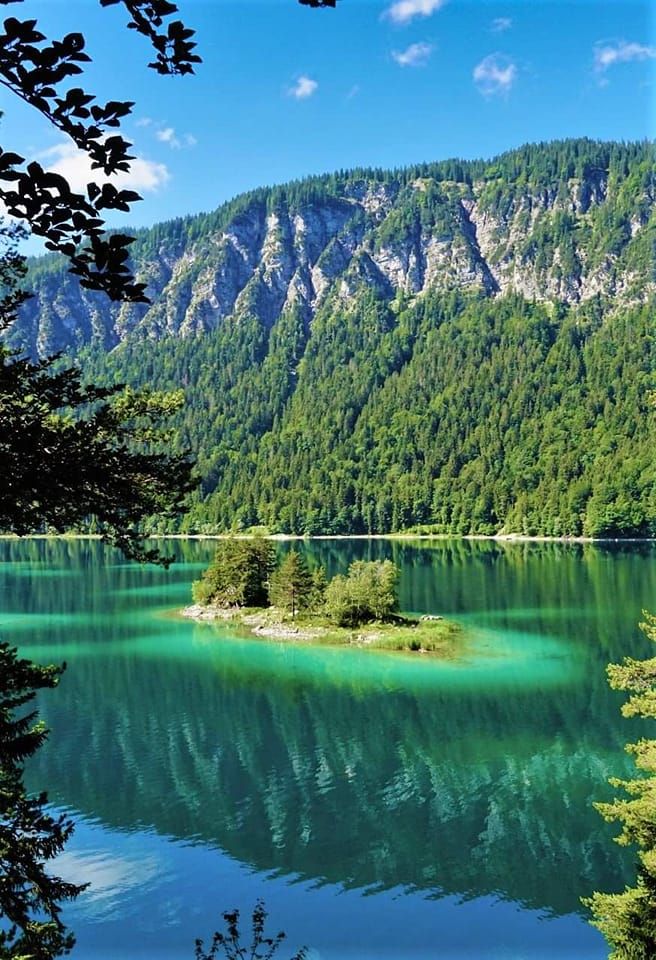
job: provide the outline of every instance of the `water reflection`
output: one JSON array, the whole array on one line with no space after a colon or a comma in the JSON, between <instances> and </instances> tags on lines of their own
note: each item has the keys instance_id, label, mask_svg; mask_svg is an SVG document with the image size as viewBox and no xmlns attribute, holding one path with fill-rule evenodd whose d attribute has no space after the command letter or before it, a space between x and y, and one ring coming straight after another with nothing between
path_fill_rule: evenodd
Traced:
<instances>
[{"instance_id":1,"label":"water reflection","mask_svg":"<svg viewBox=\"0 0 656 960\"><path fill-rule=\"evenodd\" d=\"M632 857L608 842L612 832L591 809L592 800L607 797L606 776L628 768L621 747L636 731L618 715L618 698L605 685L603 665L632 648L646 653L634 626L638 611L655 596L656 568L651 550L620 552L587 546L445 542L414 545L376 541L311 543L304 549L334 572L356 557L390 556L403 565L402 595L404 608L452 613L486 633L489 643L507 651L494 670L480 664L449 671L412 659L217 639L217 631L163 617L162 610L185 603L190 583L213 550L212 544L180 543L175 547L189 564L168 572L126 564L96 542L3 542L0 629L43 659L67 658L70 665L62 689L43 698L43 712L53 731L52 743L30 770L34 784L48 784L53 798L121 830L153 829L165 835L219 847L250 868L291 878L370 891L398 889L469 898L496 895L555 915L579 910L579 896L593 888L621 888L632 874Z\"/></svg>"},{"instance_id":2,"label":"water reflection","mask_svg":"<svg viewBox=\"0 0 656 960\"><path fill-rule=\"evenodd\" d=\"M591 705L584 697L536 697L534 690L500 704L493 695L472 695L380 693L355 698L349 689L250 681L239 684L231 671L185 670L135 662L97 664L87 661L70 673L66 683L67 706L50 697L46 717L56 731L69 727L68 736L43 758L37 778L56 787L55 796L120 828L153 825L160 833L216 844L251 867L354 887L378 889L401 887L473 897L491 893L559 913L577 910L580 892L602 882L620 884L628 877L616 869L618 856L589 806L616 763L622 745L607 722L592 735L580 735Z\"/></svg>"},{"instance_id":3,"label":"water reflection","mask_svg":"<svg viewBox=\"0 0 656 960\"><path fill-rule=\"evenodd\" d=\"M351 557L391 555L403 565L403 602L408 609L454 612L506 639L521 626L537 644L526 661L506 667L504 676L462 671L458 681L428 666L420 683L410 682L418 664L364 654L356 658L334 651L297 651L249 642L218 642L211 630L157 616L158 609L185 602L189 583L213 548L208 544L178 544L179 551L196 565L167 572L126 564L97 543L3 543L5 561L23 560L18 568L4 567L2 630L46 657L68 656L70 667L61 691L44 697L44 714L54 730L52 746L32 769L33 781L50 785L52 797L124 830L151 827L165 835L216 845L255 870L370 891L397 888L472 898L493 894L557 914L578 910L580 894L594 887L621 887L631 874L631 859L608 842L609 833L590 806L606 793L605 778L627 763L621 750L631 727L617 716L617 698L605 686L603 663L622 654L628 640L640 644L633 630L634 615L656 586L652 553L622 554L577 546L441 542L433 547L380 542L321 542L305 548L331 570L342 569ZM540 683L555 655L548 642L556 636L569 644L558 682Z\"/></svg>"}]
</instances>

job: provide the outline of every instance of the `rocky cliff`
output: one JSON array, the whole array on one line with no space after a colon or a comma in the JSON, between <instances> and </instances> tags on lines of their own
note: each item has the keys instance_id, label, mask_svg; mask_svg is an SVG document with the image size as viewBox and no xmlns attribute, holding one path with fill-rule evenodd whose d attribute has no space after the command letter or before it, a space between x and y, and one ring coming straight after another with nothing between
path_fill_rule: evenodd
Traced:
<instances>
[{"instance_id":1,"label":"rocky cliff","mask_svg":"<svg viewBox=\"0 0 656 960\"><path fill-rule=\"evenodd\" d=\"M571 305L599 296L624 303L644 302L656 289L655 223L656 169L653 144L599 144L585 140L521 148L489 162L447 161L389 173L373 170L336 174L243 195L212 214L174 221L139 233L134 249L134 266L139 278L148 280L151 306L116 305L80 288L62 263L51 257L33 262L31 283L35 293L11 338L41 356L60 350L73 351L92 340L109 350L132 335L149 339L203 334L220 326L226 320L250 317L269 328L294 304L308 323L331 295L344 307L364 285L390 301L401 292L414 298L428 290L477 289L490 298L512 291L532 300L558 300Z\"/></svg>"}]
</instances>

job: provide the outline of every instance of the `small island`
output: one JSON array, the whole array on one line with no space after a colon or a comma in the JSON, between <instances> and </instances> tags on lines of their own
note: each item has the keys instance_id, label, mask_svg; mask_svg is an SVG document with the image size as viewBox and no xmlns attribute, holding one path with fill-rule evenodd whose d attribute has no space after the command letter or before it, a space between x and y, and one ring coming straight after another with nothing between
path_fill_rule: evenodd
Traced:
<instances>
[{"instance_id":1,"label":"small island","mask_svg":"<svg viewBox=\"0 0 656 960\"><path fill-rule=\"evenodd\" d=\"M438 616L409 617L398 612L398 568L390 561L354 561L345 575L337 575L328 581L323 567L309 568L303 555L292 549L278 562L274 543L261 537L251 539L228 539L221 541L211 564L193 585L193 604L182 611L182 616L201 621L223 620L247 635L263 638L319 644L362 646L366 648L439 655L448 659L462 654L464 634L460 625Z\"/></svg>"}]
</instances>

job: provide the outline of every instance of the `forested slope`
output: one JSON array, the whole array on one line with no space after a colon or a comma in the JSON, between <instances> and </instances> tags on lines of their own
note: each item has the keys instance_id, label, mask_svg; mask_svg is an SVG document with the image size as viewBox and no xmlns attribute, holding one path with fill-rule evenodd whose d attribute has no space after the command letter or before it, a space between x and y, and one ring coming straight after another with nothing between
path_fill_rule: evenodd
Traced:
<instances>
[{"instance_id":1,"label":"forested slope","mask_svg":"<svg viewBox=\"0 0 656 960\"><path fill-rule=\"evenodd\" d=\"M37 294L11 337L37 355L61 348L81 362L90 378L185 387L187 403L178 420L176 445L197 454L203 484L181 528L204 532L264 524L273 530L313 533L387 531L422 525L441 531L644 536L656 531L656 478L650 391L654 389L655 216L656 168L653 145L570 141L522 148L488 163L451 161L401 171L341 173L245 195L210 215L165 224L138 235L134 266L153 282L153 305L113 307L81 289L51 257L33 264L32 282Z\"/></svg>"}]
</instances>

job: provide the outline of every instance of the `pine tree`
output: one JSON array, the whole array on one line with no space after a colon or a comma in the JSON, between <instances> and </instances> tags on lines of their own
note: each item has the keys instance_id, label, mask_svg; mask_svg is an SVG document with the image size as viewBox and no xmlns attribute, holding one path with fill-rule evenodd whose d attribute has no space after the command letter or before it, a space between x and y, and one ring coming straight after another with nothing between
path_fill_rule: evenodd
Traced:
<instances>
[{"instance_id":1,"label":"pine tree","mask_svg":"<svg viewBox=\"0 0 656 960\"><path fill-rule=\"evenodd\" d=\"M269 605L269 583L275 564L275 548L271 542L260 536L249 540L243 539L226 539L219 542L213 561L203 574L201 580L193 584L193 598L198 604L213 604L221 607L238 606L250 606L263 607Z\"/></svg>"},{"instance_id":2,"label":"pine tree","mask_svg":"<svg viewBox=\"0 0 656 960\"><path fill-rule=\"evenodd\" d=\"M66 882L51 873L47 865L63 848L73 829L73 824L65 815L52 816L46 811L47 797L45 793L28 796L23 781L25 761L35 753L47 738L48 732L34 710L25 714L22 708L33 700L37 690L56 687L63 668L54 666L43 667L17 657L17 650L0 641L0 817L0 915L4 920L0 935L0 958L29 958L33 960L47 960L70 951L75 939L62 922L60 916L61 903L75 898L84 887Z\"/></svg>"},{"instance_id":3,"label":"pine tree","mask_svg":"<svg viewBox=\"0 0 656 960\"><path fill-rule=\"evenodd\" d=\"M595 893L583 901L593 914L593 924L602 932L612 949L609 960L652 960L656 954L656 740L643 738L636 743L627 745L627 751L633 755L637 767L645 775L628 781L612 779L611 784L626 791L629 797L595 805L606 821L620 821L623 829L616 839L621 846L635 844L638 849L638 873L636 885L618 894ZM637 716L647 719L656 719L656 657L642 661L625 658L622 664L611 664L608 668L609 683L613 689L631 692L631 696L622 708L623 716ZM656 617L645 613L646 620L641 627L649 639L656 642Z\"/></svg>"},{"instance_id":4,"label":"pine tree","mask_svg":"<svg viewBox=\"0 0 656 960\"><path fill-rule=\"evenodd\" d=\"M313 590L313 581L311 577L304 557L292 548L286 556L271 578L271 602L276 606L288 611L295 618L297 611L310 607Z\"/></svg>"},{"instance_id":5,"label":"pine tree","mask_svg":"<svg viewBox=\"0 0 656 960\"><path fill-rule=\"evenodd\" d=\"M319 611L324 607L325 603L327 584L327 580L324 566L320 565L314 568L311 575L312 584L309 607L315 612Z\"/></svg>"},{"instance_id":6,"label":"pine tree","mask_svg":"<svg viewBox=\"0 0 656 960\"><path fill-rule=\"evenodd\" d=\"M12 351L0 341L0 529L22 535L46 529L58 532L74 530L94 519L95 530L133 559L170 563L170 559L144 546L142 522L151 515L169 519L180 511L185 494L193 488L190 463L185 455L170 455L171 432L160 428L160 424L182 405L183 391L164 392L82 384L80 368L59 364L57 355L35 362ZM0 334L4 335L17 321L17 312L29 297L23 287L27 263L16 247L23 235L21 229L0 219Z\"/></svg>"},{"instance_id":7,"label":"pine tree","mask_svg":"<svg viewBox=\"0 0 656 960\"><path fill-rule=\"evenodd\" d=\"M276 565L276 550L274 544L264 537L258 536L249 541L245 541L247 545L247 569L244 592L244 605L263 607L269 605L270 601L269 591L271 578Z\"/></svg>"}]
</instances>

